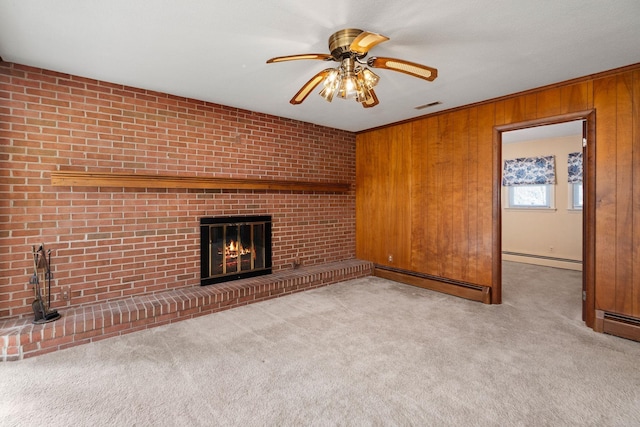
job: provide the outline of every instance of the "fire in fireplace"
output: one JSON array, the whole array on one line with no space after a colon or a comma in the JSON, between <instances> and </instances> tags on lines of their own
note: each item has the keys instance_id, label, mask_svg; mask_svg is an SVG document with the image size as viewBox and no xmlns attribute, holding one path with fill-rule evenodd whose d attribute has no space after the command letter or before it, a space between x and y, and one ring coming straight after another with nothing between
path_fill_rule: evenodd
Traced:
<instances>
[{"instance_id":1,"label":"fire in fireplace","mask_svg":"<svg viewBox=\"0 0 640 427\"><path fill-rule=\"evenodd\" d=\"M271 273L271 216L241 216L237 217L204 217L200 219L201 241L201 285L206 285Z\"/></svg>"}]
</instances>

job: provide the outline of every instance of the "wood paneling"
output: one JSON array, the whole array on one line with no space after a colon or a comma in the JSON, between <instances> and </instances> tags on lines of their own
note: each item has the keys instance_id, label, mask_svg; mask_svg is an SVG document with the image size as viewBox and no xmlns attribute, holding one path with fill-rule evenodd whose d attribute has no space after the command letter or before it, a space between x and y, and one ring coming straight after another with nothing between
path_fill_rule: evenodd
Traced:
<instances>
[{"instance_id":1,"label":"wood paneling","mask_svg":"<svg viewBox=\"0 0 640 427\"><path fill-rule=\"evenodd\" d=\"M478 179L479 174L478 171L479 166L478 155L478 108L469 108L468 135L468 153L467 196L464 202L466 206L468 225L467 240L468 244L467 265L467 277L466 281L470 283L478 283L478 262L481 242L478 215L478 190L479 186Z\"/></svg>"},{"instance_id":2,"label":"wood paneling","mask_svg":"<svg viewBox=\"0 0 640 427\"><path fill-rule=\"evenodd\" d=\"M615 311L616 259L616 181L617 146L614 142L617 134L616 117L616 76L600 79L594 82L594 107L597 113L596 138L597 142L596 159L597 180L596 193L596 219L595 224L597 245L596 250L595 280L598 285L596 289L596 308L607 311Z\"/></svg>"},{"instance_id":3,"label":"wood paneling","mask_svg":"<svg viewBox=\"0 0 640 427\"><path fill-rule=\"evenodd\" d=\"M469 208L466 204L467 196L469 192L468 176L469 172L469 110L462 110L453 114L453 133L451 137L453 156L451 192L452 208L451 212L452 220L452 227L450 231L452 238L452 256L451 277L458 277L467 283L468 279L469 238L467 238L469 233Z\"/></svg>"},{"instance_id":4,"label":"wood paneling","mask_svg":"<svg viewBox=\"0 0 640 427\"><path fill-rule=\"evenodd\" d=\"M565 86L561 88L561 114L565 114L577 111L584 111L588 109L590 104L589 97L590 92L589 87L592 85L588 82L583 82Z\"/></svg>"},{"instance_id":5,"label":"wood paneling","mask_svg":"<svg viewBox=\"0 0 640 427\"><path fill-rule=\"evenodd\" d=\"M593 306L601 310L640 318L640 165L640 63L629 67L474 105L360 133L357 137L357 164L370 170L376 177L359 173L357 179L357 210L365 209L398 216L389 222L410 221L408 264L403 261L395 267L443 278L484 286L499 288L500 276L498 266L500 229L498 208L500 202L495 183L499 181L500 148L493 145L495 127L530 121L544 122L558 117L594 110L596 122L594 168L593 212L586 217L591 228L587 236L594 248L591 263ZM374 243L370 233L379 233L373 227L357 226L358 256L378 250L366 246ZM383 163L399 161L411 168L404 172ZM500 302L500 295L492 289L492 302ZM363 153L381 156L377 161L363 157ZM408 200L398 197L398 191L406 191ZM380 139L385 141L383 150L371 148L381 144ZM407 230L396 227L400 234L407 237ZM400 204L391 211L387 206L391 203ZM383 232L389 232L392 227L387 225ZM388 138L397 138L390 144ZM383 188L371 189L380 184Z\"/></svg>"},{"instance_id":6,"label":"wood paneling","mask_svg":"<svg viewBox=\"0 0 640 427\"><path fill-rule=\"evenodd\" d=\"M438 231L441 226L438 213L441 208L441 199L432 196L438 194L437 180L438 146L431 141L437 140L438 130L438 117L433 117L425 120L427 132L422 140L415 140L415 145L423 145L427 147L427 157L420 161L426 165L426 172L423 176L422 181L426 180L425 188L426 192L422 197L422 203L415 208L427 211L427 222L423 221L418 221L413 224L414 232L418 234L426 234L426 242L427 246L424 255L427 260L417 257L413 264L417 266L421 265L425 268L416 267L415 271L436 275L438 271L439 260L438 251Z\"/></svg>"},{"instance_id":7,"label":"wood paneling","mask_svg":"<svg viewBox=\"0 0 640 427\"><path fill-rule=\"evenodd\" d=\"M410 123L403 126L383 129L379 132L370 134L359 141L356 146L356 156L363 159L356 167L356 181L367 182L367 185L356 186L356 232L363 237L356 242L356 257L363 259L368 259L378 264L395 266L399 268L410 269L411 240L411 182Z\"/></svg>"},{"instance_id":8,"label":"wood paneling","mask_svg":"<svg viewBox=\"0 0 640 427\"><path fill-rule=\"evenodd\" d=\"M411 243L411 261L409 271L428 271L429 251L436 239L429 241L429 227L419 227L414 231L414 224L428 224L434 222L433 208L434 204L428 200L428 195L434 193L429 191L429 183L433 181L427 176L428 172L434 170L427 165L430 157L429 144L425 143L428 139L427 120L413 123L411 139L411 152L412 166L410 171L412 184L410 192L412 236Z\"/></svg>"},{"instance_id":9,"label":"wood paneling","mask_svg":"<svg viewBox=\"0 0 640 427\"><path fill-rule=\"evenodd\" d=\"M477 273L478 279L477 284L485 286L492 286L494 282L492 267L494 238L496 239L493 228L494 223L492 201L494 196L493 191L493 179L492 166L494 161L493 138L493 130L494 122L497 112L493 104L479 106L478 113L478 196L477 207L479 240Z\"/></svg>"},{"instance_id":10,"label":"wood paneling","mask_svg":"<svg viewBox=\"0 0 640 427\"><path fill-rule=\"evenodd\" d=\"M504 109L504 117L503 119L504 123L516 123L534 119L536 116L537 96L533 94L522 96L504 100L502 104Z\"/></svg>"},{"instance_id":11,"label":"wood paneling","mask_svg":"<svg viewBox=\"0 0 640 427\"><path fill-rule=\"evenodd\" d=\"M553 117L562 114L561 97L561 88L550 88L539 93L537 97L536 110L537 118L544 117Z\"/></svg>"},{"instance_id":12,"label":"wood paneling","mask_svg":"<svg viewBox=\"0 0 640 427\"><path fill-rule=\"evenodd\" d=\"M356 256L361 259L365 259L377 263L383 262L383 254L386 246L384 238L386 209L387 190L388 184L386 176L386 171L388 166L385 150L381 150L379 142L382 138L381 134L370 134L362 136L357 142L356 149L356 157L360 159L356 166L356 180L367 185L356 185L356 198L357 202L356 215L356 233L359 237L356 241Z\"/></svg>"},{"instance_id":13,"label":"wood paneling","mask_svg":"<svg viewBox=\"0 0 640 427\"><path fill-rule=\"evenodd\" d=\"M452 264L453 250L452 246L454 237L452 231L453 226L452 221L453 211L454 207L452 197L453 187L452 189L453 160L453 145L451 139L453 124L453 119L452 115L442 115L438 117L439 121L438 136L434 142L437 147L436 161L436 180L437 186L436 190L439 198L439 209L437 214L439 219L439 226L437 232L437 246L438 254L437 259L438 263L437 276L453 278L452 269Z\"/></svg>"},{"instance_id":14,"label":"wood paneling","mask_svg":"<svg viewBox=\"0 0 640 427\"><path fill-rule=\"evenodd\" d=\"M640 71L633 72L633 90L632 97L633 103L632 114L632 118L633 172L633 178L632 213L633 213L632 260L633 267L632 274L633 291L632 298L632 316L640 318Z\"/></svg>"},{"instance_id":15,"label":"wood paneling","mask_svg":"<svg viewBox=\"0 0 640 427\"><path fill-rule=\"evenodd\" d=\"M357 235L357 256L382 265L484 286L492 286L491 259L494 240L492 234L492 204L483 202L484 197L493 198L492 171L493 153L492 146L493 108L482 107L457 112L361 134L357 140L357 176L356 181ZM481 125L486 132L480 132Z\"/></svg>"},{"instance_id":16,"label":"wood paneling","mask_svg":"<svg viewBox=\"0 0 640 427\"><path fill-rule=\"evenodd\" d=\"M619 75L616 79L616 178L615 186L616 200L616 221L615 225L616 253L616 278L615 301L615 313L631 313L633 308L633 279L632 275L633 269L632 261L633 251L632 227L633 221L632 207L633 197L633 162L632 91L633 84L631 73Z\"/></svg>"},{"instance_id":17,"label":"wood paneling","mask_svg":"<svg viewBox=\"0 0 640 427\"><path fill-rule=\"evenodd\" d=\"M389 212L387 216L387 231L384 236L390 241L388 256L392 257L392 261L387 260L390 264L406 269L410 269L411 249L411 209L410 198L412 182L411 178L412 162L410 148L411 124L405 124L394 128L388 144L389 161L391 168L389 172L389 184L390 182L388 205Z\"/></svg>"}]
</instances>

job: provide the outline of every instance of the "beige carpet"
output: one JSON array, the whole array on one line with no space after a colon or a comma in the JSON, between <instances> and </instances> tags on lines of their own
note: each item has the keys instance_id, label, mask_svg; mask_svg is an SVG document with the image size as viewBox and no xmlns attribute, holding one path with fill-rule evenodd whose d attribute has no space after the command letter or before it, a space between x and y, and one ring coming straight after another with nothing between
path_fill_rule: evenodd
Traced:
<instances>
[{"instance_id":1,"label":"beige carpet","mask_svg":"<svg viewBox=\"0 0 640 427\"><path fill-rule=\"evenodd\" d=\"M275 426L328 425L505 426L509 425L554 426L640 426L640 343L596 333L584 326L580 318L580 272L511 263L504 263L504 304L489 306L377 278L360 279L281 298L22 361L0 363L0 424L12 426L106 426L271 425Z\"/></svg>"}]
</instances>

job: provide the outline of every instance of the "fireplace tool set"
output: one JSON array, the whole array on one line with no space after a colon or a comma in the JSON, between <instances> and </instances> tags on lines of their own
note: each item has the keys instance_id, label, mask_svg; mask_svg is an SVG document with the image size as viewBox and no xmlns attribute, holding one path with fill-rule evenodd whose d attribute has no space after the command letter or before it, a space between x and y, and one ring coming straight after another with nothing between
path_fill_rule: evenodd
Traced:
<instances>
[{"instance_id":1,"label":"fireplace tool set","mask_svg":"<svg viewBox=\"0 0 640 427\"><path fill-rule=\"evenodd\" d=\"M37 251L34 245L32 250L34 265L34 272L29 281L29 284L34 286L35 295L35 299L32 303L32 307L35 317L33 323L38 324L46 323L54 321L62 317L55 309L51 309L51 282L52 278L51 263L51 250L48 250L45 255L44 245L42 243Z\"/></svg>"}]
</instances>

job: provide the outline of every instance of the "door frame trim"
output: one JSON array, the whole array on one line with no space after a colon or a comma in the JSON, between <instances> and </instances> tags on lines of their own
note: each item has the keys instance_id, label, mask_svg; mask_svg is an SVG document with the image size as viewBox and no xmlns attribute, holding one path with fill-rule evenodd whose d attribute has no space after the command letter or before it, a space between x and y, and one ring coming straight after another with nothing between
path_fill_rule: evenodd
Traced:
<instances>
[{"instance_id":1,"label":"door frame trim","mask_svg":"<svg viewBox=\"0 0 640 427\"><path fill-rule=\"evenodd\" d=\"M495 160L493 166L493 230L494 240L493 251L491 303L499 305L502 301L502 219L501 196L502 154L502 132L579 120L584 120L583 134L587 139L587 143L583 150L583 225L582 247L583 263L582 285L585 296L582 306L583 320L587 326L593 328L595 324L595 184L596 122L595 109L582 111L509 124L494 126L493 131L493 152Z\"/></svg>"}]
</instances>

